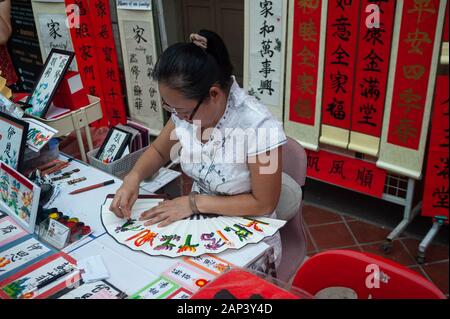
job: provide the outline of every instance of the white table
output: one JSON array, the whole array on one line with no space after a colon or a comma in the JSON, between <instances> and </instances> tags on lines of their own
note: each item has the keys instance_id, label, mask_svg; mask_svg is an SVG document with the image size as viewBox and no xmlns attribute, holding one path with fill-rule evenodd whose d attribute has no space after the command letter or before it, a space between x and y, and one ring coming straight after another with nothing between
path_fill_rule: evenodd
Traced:
<instances>
[{"instance_id":1,"label":"white table","mask_svg":"<svg viewBox=\"0 0 450 319\"><path fill-rule=\"evenodd\" d=\"M87 238L63 250L76 259L80 259L97 255L101 255L111 275L108 281L129 295L134 293L157 278L168 268L179 262L183 259L158 256L150 256L141 252L135 252L119 244L106 233L101 222L100 209L105 199L107 194L115 193L121 184L121 180L77 160L73 160L70 166L62 171L70 171L79 167L80 172L72 175L70 179L84 176L88 179L73 186L67 186L63 189L61 195L50 205L73 217L76 217L92 227L93 233ZM238 267L247 267L257 260L264 257L270 250L270 246L263 242L248 245L238 250L229 250L219 254L217 256ZM72 190L105 181L113 178L116 183L76 195L68 195ZM61 154L60 160L66 160L69 158ZM149 194L149 192L142 190L141 194Z\"/></svg>"}]
</instances>

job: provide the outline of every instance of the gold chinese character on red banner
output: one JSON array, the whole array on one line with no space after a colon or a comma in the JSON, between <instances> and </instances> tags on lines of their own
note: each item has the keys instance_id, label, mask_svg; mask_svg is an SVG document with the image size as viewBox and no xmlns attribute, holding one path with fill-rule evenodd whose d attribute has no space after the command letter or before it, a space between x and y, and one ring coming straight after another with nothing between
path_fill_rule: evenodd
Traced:
<instances>
[{"instance_id":1,"label":"gold chinese character on red banner","mask_svg":"<svg viewBox=\"0 0 450 319\"><path fill-rule=\"evenodd\" d=\"M402 103L398 103L400 107L406 107L405 114L407 114L413 109L419 110L422 109L423 105L419 103L414 103L421 101L422 97L421 95L417 94L414 93L412 88L410 88L405 90L399 94L400 100L401 98Z\"/></svg>"},{"instance_id":2,"label":"gold chinese character on red banner","mask_svg":"<svg viewBox=\"0 0 450 319\"><path fill-rule=\"evenodd\" d=\"M299 98L296 103L294 107L294 111L296 112L299 117L308 118L308 119L312 117L313 113L313 111L310 99L305 99Z\"/></svg>"},{"instance_id":3,"label":"gold chinese character on red banner","mask_svg":"<svg viewBox=\"0 0 450 319\"><path fill-rule=\"evenodd\" d=\"M316 42L317 34L316 27L311 18L310 20L306 22L300 23L299 28L299 37L303 39L301 40Z\"/></svg>"},{"instance_id":4,"label":"gold chinese character on red banner","mask_svg":"<svg viewBox=\"0 0 450 319\"><path fill-rule=\"evenodd\" d=\"M416 64L418 65L404 65L403 68L404 77L407 79L410 79L417 80L421 78L425 72L425 67L422 65Z\"/></svg>"},{"instance_id":5,"label":"gold chinese character on red banner","mask_svg":"<svg viewBox=\"0 0 450 319\"><path fill-rule=\"evenodd\" d=\"M314 85L313 84L314 77L305 73L301 74L303 75L298 75L297 80L297 88L301 93L305 93L314 94L313 90L310 88Z\"/></svg>"},{"instance_id":6,"label":"gold chinese character on red banner","mask_svg":"<svg viewBox=\"0 0 450 319\"><path fill-rule=\"evenodd\" d=\"M431 43L432 42L427 32L423 32L418 29L417 28L415 32L409 32L407 37L404 41L408 44L409 44L410 48L407 53L415 53L421 55L423 54L423 49L422 45Z\"/></svg>"},{"instance_id":7,"label":"gold chinese character on red banner","mask_svg":"<svg viewBox=\"0 0 450 319\"><path fill-rule=\"evenodd\" d=\"M297 0L297 4L299 8L303 10L303 13L310 13L318 8L319 2L319 0Z\"/></svg>"},{"instance_id":8,"label":"gold chinese character on red banner","mask_svg":"<svg viewBox=\"0 0 450 319\"><path fill-rule=\"evenodd\" d=\"M398 139L403 143L405 143L411 138L416 138L418 133L418 129L414 126L415 122L415 121L411 119L400 119L399 123L395 128L394 134L397 135Z\"/></svg>"},{"instance_id":9,"label":"gold chinese character on red banner","mask_svg":"<svg viewBox=\"0 0 450 319\"><path fill-rule=\"evenodd\" d=\"M300 57L301 57L301 61L297 62L299 66L304 65L309 66L314 68L315 66L312 60L316 57L315 56L305 45L302 50L296 55Z\"/></svg>"},{"instance_id":10,"label":"gold chinese character on red banner","mask_svg":"<svg viewBox=\"0 0 450 319\"><path fill-rule=\"evenodd\" d=\"M413 13L417 13L418 15L417 23L421 23L422 14L425 12L432 13L430 14L435 14L436 12L435 8L431 5L430 0L414 0L414 4L412 9L408 9L408 14Z\"/></svg>"}]
</instances>

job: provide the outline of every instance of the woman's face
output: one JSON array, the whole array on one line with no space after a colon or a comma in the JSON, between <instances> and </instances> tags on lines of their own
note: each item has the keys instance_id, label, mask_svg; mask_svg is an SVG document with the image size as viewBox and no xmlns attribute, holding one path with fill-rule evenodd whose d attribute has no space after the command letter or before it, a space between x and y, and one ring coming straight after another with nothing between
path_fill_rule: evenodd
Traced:
<instances>
[{"instance_id":1,"label":"woman's face","mask_svg":"<svg viewBox=\"0 0 450 319\"><path fill-rule=\"evenodd\" d=\"M171 88L167 85L163 83L159 83L159 89L163 107L168 111L174 114L181 119L190 122L197 121L201 121L201 127L215 125L215 121L219 120L218 116L221 115L221 110L220 106L224 98L226 104L226 98L225 93L220 88L213 86L210 88L209 95L202 100L198 100L188 99L179 91Z\"/></svg>"}]
</instances>

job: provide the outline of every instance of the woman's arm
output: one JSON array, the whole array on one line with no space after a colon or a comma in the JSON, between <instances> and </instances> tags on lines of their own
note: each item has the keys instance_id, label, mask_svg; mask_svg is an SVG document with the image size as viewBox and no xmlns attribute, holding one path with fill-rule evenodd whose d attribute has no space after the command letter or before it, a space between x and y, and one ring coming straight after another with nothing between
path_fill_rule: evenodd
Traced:
<instances>
[{"instance_id":1,"label":"woman's arm","mask_svg":"<svg viewBox=\"0 0 450 319\"><path fill-rule=\"evenodd\" d=\"M127 180L132 180L140 184L145 179L153 175L164 165L170 160L170 153L173 146L177 143L176 139L171 140L172 131L176 128L173 122L170 118L157 138L139 159L131 171L125 178Z\"/></svg>"},{"instance_id":2,"label":"woman's arm","mask_svg":"<svg viewBox=\"0 0 450 319\"><path fill-rule=\"evenodd\" d=\"M200 212L210 212L216 214L231 216L255 216L268 214L274 211L278 203L281 190L282 156L281 146L262 155L259 155L249 159L249 168L251 175L251 182L252 192L249 194L245 194L230 196L219 196L197 195L196 200L197 207ZM274 170L268 169L267 159L269 159L269 166L275 165ZM265 168L271 172L264 172Z\"/></svg>"},{"instance_id":3,"label":"woman's arm","mask_svg":"<svg viewBox=\"0 0 450 319\"><path fill-rule=\"evenodd\" d=\"M110 210L116 214L119 218L130 218L131 214L131 210L139 194L139 185L144 179L154 174L166 163L170 160L170 154L172 146L176 144L177 140L170 137L175 126L171 119L170 119L157 138L139 159L129 174L124 179L123 183L116 193L111 205Z\"/></svg>"},{"instance_id":4,"label":"woman's arm","mask_svg":"<svg viewBox=\"0 0 450 319\"><path fill-rule=\"evenodd\" d=\"M281 146L264 154L249 158L249 166L251 177L252 193L230 196L196 195L196 205L200 212L211 213L228 216L258 216L268 214L274 211L278 203L281 190L282 156ZM150 219L145 225L152 225L158 223L158 227L163 227L175 221L188 217L192 215L188 196L183 196L172 200L159 203L159 205L143 213L140 219L145 220Z\"/></svg>"},{"instance_id":5,"label":"woman's arm","mask_svg":"<svg viewBox=\"0 0 450 319\"><path fill-rule=\"evenodd\" d=\"M10 21L11 7L10 0L0 0L0 45L6 44L12 32L11 22Z\"/></svg>"}]
</instances>

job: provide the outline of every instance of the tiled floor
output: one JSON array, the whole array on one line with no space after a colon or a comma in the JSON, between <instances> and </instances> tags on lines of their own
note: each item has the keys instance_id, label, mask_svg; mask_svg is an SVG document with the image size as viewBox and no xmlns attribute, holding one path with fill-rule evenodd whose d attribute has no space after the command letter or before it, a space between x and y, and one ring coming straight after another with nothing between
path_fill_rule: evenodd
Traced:
<instances>
[{"instance_id":1,"label":"tiled floor","mask_svg":"<svg viewBox=\"0 0 450 319\"><path fill-rule=\"evenodd\" d=\"M371 224L365 221L355 219L351 217L334 213L306 203L303 213L308 242L308 250L307 255L312 256L317 253L332 249L353 249L359 251L367 252L382 256L408 267L430 280L448 296L449 292L449 246L432 244L426 252L426 263L421 265L416 262L417 251L420 240L408 237L404 235L394 241L392 250L388 255L382 252L380 247L391 230Z\"/></svg>"},{"instance_id":2,"label":"tiled floor","mask_svg":"<svg viewBox=\"0 0 450 319\"><path fill-rule=\"evenodd\" d=\"M381 245L391 230L386 228L377 226L365 221L357 219L347 215L333 212L317 207L312 204L305 204L303 215L307 234L308 246L308 256L331 249L350 249L377 254L406 266L430 280L448 296L449 292L449 245L431 245L426 252L426 263L421 265L416 262L416 256L419 243L418 239L408 237L405 235L401 236L393 242L393 248L391 253L387 255L380 250ZM73 133L60 144L60 150L73 156L80 158L78 147ZM99 147L107 133L107 128L96 129L91 127L91 132L95 147ZM180 193L186 194L190 192L192 182L184 173L181 178Z\"/></svg>"}]
</instances>

